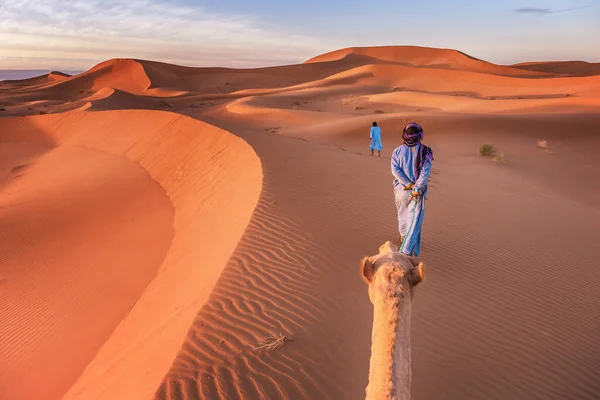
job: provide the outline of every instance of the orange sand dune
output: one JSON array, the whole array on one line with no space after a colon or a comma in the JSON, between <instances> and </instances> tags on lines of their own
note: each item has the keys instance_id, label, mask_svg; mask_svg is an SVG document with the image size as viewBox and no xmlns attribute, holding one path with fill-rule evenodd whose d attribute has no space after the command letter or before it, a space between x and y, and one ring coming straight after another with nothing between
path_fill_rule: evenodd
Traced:
<instances>
[{"instance_id":1,"label":"orange sand dune","mask_svg":"<svg viewBox=\"0 0 600 400\"><path fill-rule=\"evenodd\" d=\"M531 71L521 70L507 66L500 66L475 58L457 50L432 48L415 46L383 46L379 47L356 47L343 49L324 54L310 59L305 63L317 63L338 60L360 58L364 59L364 64L376 63L378 61L405 65L409 66L442 69L449 69L507 76L518 76L529 77L544 76L537 71Z\"/></svg>"},{"instance_id":2,"label":"orange sand dune","mask_svg":"<svg viewBox=\"0 0 600 400\"><path fill-rule=\"evenodd\" d=\"M525 70L541 72L574 76L579 76L600 75L600 63L590 63L582 61L561 61L559 62L532 62L513 65L513 67Z\"/></svg>"},{"instance_id":3,"label":"orange sand dune","mask_svg":"<svg viewBox=\"0 0 600 400\"><path fill-rule=\"evenodd\" d=\"M277 67L248 69L198 68L183 67L148 61L139 61L142 65L152 83L151 88L163 88L213 94L230 93L248 89L262 89L283 88L326 78L326 77L342 71L349 67L348 63L334 62L323 65L293 65ZM355 63L349 66L358 66L362 64Z\"/></svg>"},{"instance_id":4,"label":"orange sand dune","mask_svg":"<svg viewBox=\"0 0 600 400\"><path fill-rule=\"evenodd\" d=\"M5 186L1 202L2 242L8 257L3 257L0 266L4 280L1 312L2 328L0 346L3 362L0 385L2 398L58 398L72 385L151 281L163 261L173 236L173 209L164 191L141 167L122 157L78 147L60 147L42 156L26 167L21 176Z\"/></svg>"},{"instance_id":5,"label":"orange sand dune","mask_svg":"<svg viewBox=\"0 0 600 400\"><path fill-rule=\"evenodd\" d=\"M61 72L54 71L47 74L27 79L17 80L7 80L1 81L2 85L27 86L33 86L51 83L64 80L72 76Z\"/></svg>"},{"instance_id":6,"label":"orange sand dune","mask_svg":"<svg viewBox=\"0 0 600 400\"><path fill-rule=\"evenodd\" d=\"M270 119L270 126L292 125L296 126L329 119L347 118L348 114L361 115L377 112L385 113L438 111L493 114L498 113L520 114L532 112L557 113L588 112L592 113L600 107L600 80L597 76L526 79L460 71L425 69L394 65L377 64L359 67L334 75L322 80L273 91L245 91L246 96L230 102L225 106L230 112L255 118Z\"/></svg>"},{"instance_id":7,"label":"orange sand dune","mask_svg":"<svg viewBox=\"0 0 600 400\"><path fill-rule=\"evenodd\" d=\"M60 93L76 96L78 92L91 90L94 91L107 87L132 93L141 94L150 86L150 81L144 71L143 67L137 62L133 60L128 60L119 59L115 60L111 60L96 66L87 72L78 75L66 81L49 86L49 88L60 89Z\"/></svg>"},{"instance_id":8,"label":"orange sand dune","mask_svg":"<svg viewBox=\"0 0 600 400\"><path fill-rule=\"evenodd\" d=\"M4 399L59 398L69 390L65 398L104 396L121 399L153 392L167 370L196 312L203 304L250 217L260 189L261 165L246 143L222 131L175 114L143 112L104 112L7 119L0 119L0 130L3 149L29 149L2 169L10 169L25 163L3 187L0 210L4 253L0 265L2 279L0 353L4 362L0 364L0 397ZM32 160L32 153L45 144L47 153ZM244 161L245 169L239 172L234 163Z\"/></svg>"},{"instance_id":9,"label":"orange sand dune","mask_svg":"<svg viewBox=\"0 0 600 400\"><path fill-rule=\"evenodd\" d=\"M479 96L506 96L524 94L534 94L597 93L600 85L599 77L551 78L528 79L499 76L461 71L445 70L421 69L397 65L368 65L348 70L328 78L349 77L354 76L360 79L356 82L364 85L375 84L383 84L394 90L400 90L404 89L426 91L438 93L471 92Z\"/></svg>"},{"instance_id":10,"label":"orange sand dune","mask_svg":"<svg viewBox=\"0 0 600 400\"><path fill-rule=\"evenodd\" d=\"M599 207L600 81L592 63L533 63L501 67L452 50L401 46L345 49L319 56L304 64L256 69L193 68L141 60L110 60L85 73L59 81L0 84L0 231L3 235L0 262L0 360L0 399L362 399L368 376L372 307L358 272L358 261L398 235L389 166L390 152L401 143L400 128L412 120L422 124L435 157L423 233L423 260L428 267L428 279L416 292L413 311L413 396L420 399L597 399L600 389L596 371L600 370L598 267ZM374 120L383 128L383 157L368 157L368 130ZM286 338L282 347L270 352L260 348L261 340L282 335ZM497 160L476 155L480 144L492 143L497 150ZM122 110L158 108L174 112Z\"/></svg>"},{"instance_id":11,"label":"orange sand dune","mask_svg":"<svg viewBox=\"0 0 600 400\"><path fill-rule=\"evenodd\" d=\"M325 78L348 68L349 64L336 62L325 65L298 65L242 70L236 70L220 68L191 68L141 60L116 59L99 64L87 72L59 82L35 82L21 81L16 87L14 83L7 85L0 84L0 92L5 92L11 102L31 103L36 100L52 101L51 105L60 105L60 111L76 108L81 106L64 106L65 102L82 101L98 92L113 89L118 91L141 96L172 98L188 95L209 94L221 97L246 90L261 89L284 89L290 86L298 85ZM233 97L241 97L234 94ZM361 64L350 64L356 66Z\"/></svg>"},{"instance_id":12,"label":"orange sand dune","mask_svg":"<svg viewBox=\"0 0 600 400\"><path fill-rule=\"evenodd\" d=\"M94 95L81 100L90 103L90 109L97 110L139 109L147 109L156 108L160 104L158 99L153 99L145 97L139 97L129 93L121 91L117 89L103 88L93 94Z\"/></svg>"}]
</instances>

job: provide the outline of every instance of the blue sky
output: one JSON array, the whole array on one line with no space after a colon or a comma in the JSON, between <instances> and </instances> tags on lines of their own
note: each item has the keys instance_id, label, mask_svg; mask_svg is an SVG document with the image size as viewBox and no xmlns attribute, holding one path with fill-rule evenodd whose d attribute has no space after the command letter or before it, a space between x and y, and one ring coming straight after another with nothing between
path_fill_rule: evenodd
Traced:
<instances>
[{"instance_id":1,"label":"blue sky","mask_svg":"<svg viewBox=\"0 0 600 400\"><path fill-rule=\"evenodd\" d=\"M600 0L567 1L563 0L485 1L437 0L374 0L370 1L314 0L289 1L281 0L0 0L0 69L86 69L109 58L126 57L156 60L194 66L217 66L248 67L297 63L323 52L351 46L390 45L416 45L457 49L479 58L502 64L525 61L574 59L600 62Z\"/></svg>"}]
</instances>

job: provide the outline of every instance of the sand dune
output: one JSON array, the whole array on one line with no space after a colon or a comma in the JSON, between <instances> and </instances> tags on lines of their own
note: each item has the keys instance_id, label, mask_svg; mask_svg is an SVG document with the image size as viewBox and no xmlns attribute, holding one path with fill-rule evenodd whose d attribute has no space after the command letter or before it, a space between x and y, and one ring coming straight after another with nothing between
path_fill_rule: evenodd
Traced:
<instances>
[{"instance_id":1,"label":"sand dune","mask_svg":"<svg viewBox=\"0 0 600 400\"><path fill-rule=\"evenodd\" d=\"M173 236L173 210L164 190L139 166L123 158L96 151L74 147L60 147L36 159L31 166L26 166L21 176L5 187L0 207L2 224L2 244L8 256L2 257L3 280L1 350L3 360L0 387L3 398L58 398L67 391L150 283L163 261Z\"/></svg>"},{"instance_id":2,"label":"sand dune","mask_svg":"<svg viewBox=\"0 0 600 400\"><path fill-rule=\"evenodd\" d=\"M0 360L0 399L361 399L368 373L372 308L358 273L358 260L397 236L388 156L400 142L400 127L415 119L426 128L426 142L434 148L435 160L423 237L423 260L428 266L428 278L415 295L413 315L413 395L418 399L598 398L600 386L595 373L600 367L598 271L600 202L599 170L600 78L593 63L572 62L495 65L454 50L402 46L342 49L313 58L304 64L256 69L195 68L142 60L112 59L74 77L52 75L0 84L0 219L3 250L0 265ZM375 119L383 129L384 158L368 157L368 128ZM503 164L476 155L481 143L492 143L503 156ZM272 353L258 348L262 339L283 335L289 340Z\"/></svg>"},{"instance_id":3,"label":"sand dune","mask_svg":"<svg viewBox=\"0 0 600 400\"><path fill-rule=\"evenodd\" d=\"M513 65L513 67L525 70L565 75L574 76L581 76L600 75L600 63L590 63L582 61L562 61L560 62L532 62Z\"/></svg>"},{"instance_id":4,"label":"sand dune","mask_svg":"<svg viewBox=\"0 0 600 400\"><path fill-rule=\"evenodd\" d=\"M89 109L96 110L108 110L131 109L149 109L156 108L160 103L158 99L153 99L145 97L139 97L129 93L117 89L103 88L88 97L81 100L85 102L89 102L90 106Z\"/></svg>"},{"instance_id":5,"label":"sand dune","mask_svg":"<svg viewBox=\"0 0 600 400\"><path fill-rule=\"evenodd\" d=\"M167 370L194 315L202 305L248 221L260 189L260 164L249 147L240 140L207 125L174 114L141 112L106 112L33 117L24 120L0 119L3 146L39 146L38 137L49 137L44 142L58 145L36 160L3 188L2 205L3 247L11 256L2 259L2 328L0 351L3 360L0 387L0 397L14 399L59 398L68 391L66 398L104 395L113 398L131 398L124 393L152 393ZM235 169L233 159L246 162L243 172ZM216 244L202 238L219 238Z\"/></svg>"},{"instance_id":6,"label":"sand dune","mask_svg":"<svg viewBox=\"0 0 600 400\"><path fill-rule=\"evenodd\" d=\"M61 81L66 79L70 77L70 75L61 72L53 71L53 72L35 77L27 79L19 80L6 80L0 81L1 85L11 86L9 85L18 86L35 86L50 83Z\"/></svg>"},{"instance_id":7,"label":"sand dune","mask_svg":"<svg viewBox=\"0 0 600 400\"><path fill-rule=\"evenodd\" d=\"M535 77L546 75L552 75L546 71L532 71L496 65L473 57L459 51L450 49L441 49L413 46L382 46L380 47L357 47L338 50L310 59L305 63L312 63L357 58L362 58L373 63L379 63L383 62L416 67L457 70L507 76Z\"/></svg>"}]
</instances>

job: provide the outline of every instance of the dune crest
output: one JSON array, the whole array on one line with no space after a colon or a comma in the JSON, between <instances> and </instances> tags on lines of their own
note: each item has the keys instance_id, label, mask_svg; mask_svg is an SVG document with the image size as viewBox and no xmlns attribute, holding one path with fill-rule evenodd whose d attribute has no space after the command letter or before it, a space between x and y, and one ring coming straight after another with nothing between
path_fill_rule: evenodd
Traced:
<instances>
[{"instance_id":1,"label":"dune crest","mask_svg":"<svg viewBox=\"0 0 600 400\"><path fill-rule=\"evenodd\" d=\"M478 72L497 75L531 77L544 75L537 71L520 70L509 66L501 66L478 59L457 50L414 46L380 46L378 47L355 47L338 50L309 59L305 63L331 62L341 60L363 59L365 64L370 63L391 63L416 67L459 70L463 71Z\"/></svg>"},{"instance_id":2,"label":"dune crest","mask_svg":"<svg viewBox=\"0 0 600 400\"><path fill-rule=\"evenodd\" d=\"M56 370L71 380L72 386L64 398L146 398L156 390L179 348L194 316L205 301L250 218L260 192L262 176L260 162L250 147L241 140L217 128L176 114L144 111L111 111L27 117L27 125L13 119L0 119L0 132L8 132L19 141L35 141L40 132L62 151L77 146L124 157L142 166L165 191L174 209L174 236L163 261L157 265L156 276L150 278L141 295L137 295L124 319L110 330L110 336L103 339L101 347L82 366ZM13 337L3 335L1 348L13 349ZM134 218L133 224L151 234L152 228L140 225L144 219ZM80 273L93 280L92 271L80 265ZM143 282L137 274L129 270L129 277ZM50 365L40 364L35 368L48 369ZM16 389L2 385L3 392ZM44 378L54 382L52 373ZM77 332L75 319L72 330ZM10 301L10 297L3 297L4 302ZM60 350L60 341L54 346ZM59 275L47 278L60 279ZM238 168L241 161L243 169Z\"/></svg>"}]
</instances>

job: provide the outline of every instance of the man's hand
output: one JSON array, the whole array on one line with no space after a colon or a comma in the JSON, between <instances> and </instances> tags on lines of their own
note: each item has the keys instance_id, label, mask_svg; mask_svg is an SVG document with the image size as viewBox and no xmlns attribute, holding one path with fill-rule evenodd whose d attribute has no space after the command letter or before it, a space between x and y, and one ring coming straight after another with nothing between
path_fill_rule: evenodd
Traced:
<instances>
[{"instance_id":1,"label":"man's hand","mask_svg":"<svg viewBox=\"0 0 600 400\"><path fill-rule=\"evenodd\" d=\"M412 190L414 188L415 184L413 183L409 183L408 185L404 186L404 190L406 191L408 190Z\"/></svg>"},{"instance_id":2,"label":"man's hand","mask_svg":"<svg viewBox=\"0 0 600 400\"><path fill-rule=\"evenodd\" d=\"M413 191L411 194L411 196L410 200L412 201L413 199L415 200L419 198L421 195L422 197L422 192Z\"/></svg>"}]
</instances>

